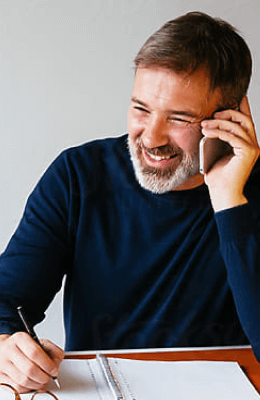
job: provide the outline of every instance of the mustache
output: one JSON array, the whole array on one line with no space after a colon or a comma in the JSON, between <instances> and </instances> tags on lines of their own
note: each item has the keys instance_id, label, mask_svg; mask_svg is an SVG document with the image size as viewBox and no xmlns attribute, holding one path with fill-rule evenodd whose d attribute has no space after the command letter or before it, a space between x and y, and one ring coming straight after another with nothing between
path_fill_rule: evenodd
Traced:
<instances>
[{"instance_id":1,"label":"mustache","mask_svg":"<svg viewBox=\"0 0 260 400\"><path fill-rule=\"evenodd\" d=\"M137 143L141 151L141 149L143 149L149 154L151 154L155 156L174 156L182 153L182 150L177 146L174 147L170 145L166 145L152 148L147 148L139 138L138 143Z\"/></svg>"}]
</instances>

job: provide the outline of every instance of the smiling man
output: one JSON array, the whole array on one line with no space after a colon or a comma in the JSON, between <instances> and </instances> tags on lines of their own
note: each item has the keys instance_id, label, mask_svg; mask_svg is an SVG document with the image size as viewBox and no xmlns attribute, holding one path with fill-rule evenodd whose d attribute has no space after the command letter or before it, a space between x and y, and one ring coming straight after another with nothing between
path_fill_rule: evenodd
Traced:
<instances>
[{"instance_id":1,"label":"smiling man","mask_svg":"<svg viewBox=\"0 0 260 400\"><path fill-rule=\"evenodd\" d=\"M210 94L209 81L205 68L201 68L191 75L184 73L177 73L162 67L153 67L149 68L137 68L135 82L128 119L129 147L137 178L143 187L156 193L162 193L173 190L191 189L203 183L203 177L199 173L199 142L202 136L201 131L201 121L211 116L214 111L218 109L221 100L220 89L216 89Z\"/></svg>"},{"instance_id":2,"label":"smiling man","mask_svg":"<svg viewBox=\"0 0 260 400\"><path fill-rule=\"evenodd\" d=\"M135 58L136 75L128 116L128 134L117 138L100 140L66 150L52 163L29 198L22 220L0 260L0 381L11 384L22 392L44 387L57 372L64 352L48 340L43 341L45 352L24 332L16 308L23 305L33 326L42 320L46 309L61 286L65 275L64 315L67 350L113 349L155 347L212 346L251 344L256 356L260 360L260 180L259 148L246 94L251 76L251 55L246 43L231 25L201 13L190 13L167 23L148 39ZM204 176L199 173L199 141L204 136L222 139L232 147L232 153L221 158Z\"/></svg>"}]
</instances>

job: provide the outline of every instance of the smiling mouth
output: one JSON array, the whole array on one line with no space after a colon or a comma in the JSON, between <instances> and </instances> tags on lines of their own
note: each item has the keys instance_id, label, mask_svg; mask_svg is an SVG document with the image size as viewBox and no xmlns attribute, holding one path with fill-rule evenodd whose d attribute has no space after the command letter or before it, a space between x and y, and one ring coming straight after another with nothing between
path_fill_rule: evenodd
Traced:
<instances>
[{"instance_id":1,"label":"smiling mouth","mask_svg":"<svg viewBox=\"0 0 260 400\"><path fill-rule=\"evenodd\" d=\"M175 157L177 154L175 153L171 155L163 155L159 156L159 155L152 154L146 150L145 150L147 155L152 159L156 161L160 161L169 160Z\"/></svg>"},{"instance_id":2,"label":"smiling mouth","mask_svg":"<svg viewBox=\"0 0 260 400\"><path fill-rule=\"evenodd\" d=\"M142 146L143 148L142 147L143 156L147 163L158 167L165 167L173 161L173 160L180 154L172 149L163 149L153 149L152 151L144 146Z\"/></svg>"},{"instance_id":3,"label":"smiling mouth","mask_svg":"<svg viewBox=\"0 0 260 400\"><path fill-rule=\"evenodd\" d=\"M181 150L179 147L170 145L165 145L158 147L149 148L144 145L140 137L135 141L136 149L136 155L141 163L142 168L149 169L149 171L153 171L157 170L162 172L170 168L172 171L172 168L176 169L177 164L181 162L183 155Z\"/></svg>"}]
</instances>

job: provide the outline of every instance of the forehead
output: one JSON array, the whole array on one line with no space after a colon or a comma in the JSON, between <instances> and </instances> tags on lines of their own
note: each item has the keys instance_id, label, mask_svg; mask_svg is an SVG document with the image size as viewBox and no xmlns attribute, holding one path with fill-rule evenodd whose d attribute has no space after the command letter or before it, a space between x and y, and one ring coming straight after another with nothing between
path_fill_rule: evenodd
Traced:
<instances>
[{"instance_id":1,"label":"forehead","mask_svg":"<svg viewBox=\"0 0 260 400\"><path fill-rule=\"evenodd\" d=\"M206 69L200 69L192 74L176 73L167 69L161 68L138 68L136 72L135 81L133 92L133 97L137 98L152 107L165 109L170 108L181 110L186 109L200 115L208 114L211 110L213 112L217 109L221 99L220 90L216 88L212 93L210 90L210 84L208 75Z\"/></svg>"}]
</instances>

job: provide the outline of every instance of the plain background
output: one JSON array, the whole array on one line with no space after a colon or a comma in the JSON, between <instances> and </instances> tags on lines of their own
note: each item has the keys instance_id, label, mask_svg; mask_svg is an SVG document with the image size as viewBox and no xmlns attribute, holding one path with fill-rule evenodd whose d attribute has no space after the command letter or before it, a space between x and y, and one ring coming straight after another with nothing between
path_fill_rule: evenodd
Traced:
<instances>
[{"instance_id":1,"label":"plain background","mask_svg":"<svg viewBox=\"0 0 260 400\"><path fill-rule=\"evenodd\" d=\"M63 149L80 144L95 138L120 135L126 132L126 116L134 78L132 59L146 39L165 22L189 11L203 11L215 17L223 18L239 29L251 48L254 64L249 96L256 127L260 125L260 113L258 109L260 86L260 61L259 56L260 18L260 0L78 0L0 0L0 55L1 59L0 74L0 197L1 201L0 214L0 253L4 250L22 215L27 197L48 165ZM48 311L46 320L36 328L39 334L50 339L63 347L64 339L62 320L61 292L55 299Z\"/></svg>"}]
</instances>

